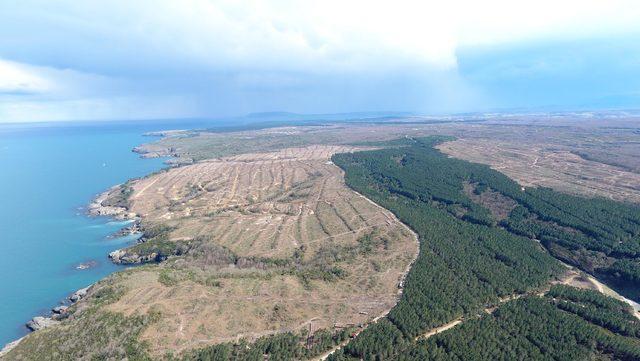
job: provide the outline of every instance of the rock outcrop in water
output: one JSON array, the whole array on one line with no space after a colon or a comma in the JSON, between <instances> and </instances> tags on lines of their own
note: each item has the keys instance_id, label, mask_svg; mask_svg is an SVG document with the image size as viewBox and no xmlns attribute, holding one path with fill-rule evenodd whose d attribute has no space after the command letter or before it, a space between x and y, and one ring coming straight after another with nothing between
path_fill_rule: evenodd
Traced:
<instances>
[{"instance_id":1,"label":"rock outcrop in water","mask_svg":"<svg viewBox=\"0 0 640 361\"><path fill-rule=\"evenodd\" d=\"M95 260L89 260L91 261L83 262L81 263L76 266L75 269L80 270L85 270L96 267L98 264L99 263Z\"/></svg>"},{"instance_id":2,"label":"rock outcrop in water","mask_svg":"<svg viewBox=\"0 0 640 361\"><path fill-rule=\"evenodd\" d=\"M55 325L67 317L68 306L61 305L53 308L52 311L53 315L52 317L36 316L26 323L26 327L32 331L36 331ZM68 299L73 303L75 303L79 301L87 295L92 285L91 285L84 288L82 288L73 293Z\"/></svg>"},{"instance_id":3,"label":"rock outcrop in water","mask_svg":"<svg viewBox=\"0 0 640 361\"><path fill-rule=\"evenodd\" d=\"M69 298L70 301L75 303L86 296L91 286L91 285L84 288L78 290L72 294Z\"/></svg>"},{"instance_id":4,"label":"rock outcrop in water","mask_svg":"<svg viewBox=\"0 0 640 361\"><path fill-rule=\"evenodd\" d=\"M111 188L107 191L97 196L89 206L86 212L91 216L104 216L113 218L117 220L127 220L136 219L137 215L133 212L129 212L126 206L126 198L128 194L126 191L126 185L118 185Z\"/></svg>"},{"instance_id":5,"label":"rock outcrop in water","mask_svg":"<svg viewBox=\"0 0 640 361\"><path fill-rule=\"evenodd\" d=\"M143 232L138 221L134 221L131 225L128 226L123 228L109 236L108 238L118 238L123 237L140 234Z\"/></svg>"},{"instance_id":6,"label":"rock outcrop in water","mask_svg":"<svg viewBox=\"0 0 640 361\"><path fill-rule=\"evenodd\" d=\"M36 316L26 324L26 327L33 331L37 331L51 326L56 324L60 321L53 320L53 319L48 317Z\"/></svg>"},{"instance_id":7,"label":"rock outcrop in water","mask_svg":"<svg viewBox=\"0 0 640 361\"><path fill-rule=\"evenodd\" d=\"M119 249L109 253L109 257L113 263L118 264L124 265L139 264L145 263L163 261L159 257L157 253L154 252L146 255L142 255L130 252L125 249Z\"/></svg>"},{"instance_id":8,"label":"rock outcrop in water","mask_svg":"<svg viewBox=\"0 0 640 361\"><path fill-rule=\"evenodd\" d=\"M55 314L64 314L67 312L68 308L68 306L61 305L53 308L52 311Z\"/></svg>"}]
</instances>

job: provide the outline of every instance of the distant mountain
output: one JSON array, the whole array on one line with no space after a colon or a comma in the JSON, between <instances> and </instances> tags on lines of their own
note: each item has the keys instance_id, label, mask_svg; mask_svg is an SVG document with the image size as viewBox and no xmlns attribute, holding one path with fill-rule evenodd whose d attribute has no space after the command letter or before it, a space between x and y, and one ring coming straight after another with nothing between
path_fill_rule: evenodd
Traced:
<instances>
[{"instance_id":1,"label":"distant mountain","mask_svg":"<svg viewBox=\"0 0 640 361\"><path fill-rule=\"evenodd\" d=\"M271 112L260 112L247 114L244 118L255 119L277 120L281 121L286 120L344 120L355 119L372 118L395 117L401 117L415 115L414 113L401 111L372 111L354 112L338 113L316 114L304 114L282 111L275 111Z\"/></svg>"},{"instance_id":2,"label":"distant mountain","mask_svg":"<svg viewBox=\"0 0 640 361\"><path fill-rule=\"evenodd\" d=\"M296 117L305 116L300 114L290 112L280 111L274 111L272 112L262 112L250 113L245 116L247 118L264 118L285 117Z\"/></svg>"}]
</instances>

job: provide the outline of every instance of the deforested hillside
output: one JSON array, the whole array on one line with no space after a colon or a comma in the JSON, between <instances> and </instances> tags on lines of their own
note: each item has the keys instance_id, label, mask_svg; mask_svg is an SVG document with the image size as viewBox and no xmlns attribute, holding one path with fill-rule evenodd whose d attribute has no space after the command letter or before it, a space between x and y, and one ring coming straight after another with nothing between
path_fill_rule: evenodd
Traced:
<instances>
[{"instance_id":1,"label":"deforested hillside","mask_svg":"<svg viewBox=\"0 0 640 361\"><path fill-rule=\"evenodd\" d=\"M355 329L386 313L397 301L402 280L419 248L414 234L389 212L346 187L341 170L329 161L332 154L363 149L351 147L311 146L285 149L279 152L246 154L170 169L113 189L105 198L109 207L126 204L123 214L138 216L144 233L143 242L113 253L112 260L125 264L144 264L115 274L91 287L86 297L68 310L66 319L56 325L29 335L6 358L24 359L33 354L50 355L65 359L191 357L205 356L236 342L250 343L252 352L313 356L326 351L349 336ZM288 346L276 352L261 347L284 341Z\"/></svg>"},{"instance_id":2,"label":"deforested hillside","mask_svg":"<svg viewBox=\"0 0 640 361\"><path fill-rule=\"evenodd\" d=\"M143 232L138 242L111 253L109 259L127 268L87 288L86 296L54 319L53 325L24 337L4 359L79 359L292 360L328 357L335 359L460 359L511 359L515 352L534 358L610 357L633 359L637 354L636 311L603 295L552 286L556 284L579 286L625 299L607 286L631 298L637 297L638 207L601 198L586 198L518 183L488 166L449 157L435 149L458 142L454 137L418 137L428 134L464 134L475 139L495 138L500 143L507 134L525 138L533 132L487 126L399 123L388 125L335 125L324 127L292 127L220 134L206 131L179 131L138 151L150 156L172 154L172 167L122 184L99 196L91 212L135 221L122 232ZM469 340L486 346L480 354L460 340ZM571 184L571 178L557 172L556 184ZM608 185L617 194L629 194L615 182ZM550 329L559 329L568 337L558 338Z\"/></svg>"}]
</instances>

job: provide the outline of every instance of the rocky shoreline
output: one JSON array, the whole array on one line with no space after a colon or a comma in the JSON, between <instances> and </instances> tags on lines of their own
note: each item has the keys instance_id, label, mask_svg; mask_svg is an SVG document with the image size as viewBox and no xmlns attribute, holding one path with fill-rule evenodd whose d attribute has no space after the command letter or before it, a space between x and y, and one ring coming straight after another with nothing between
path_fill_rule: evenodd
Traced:
<instances>
[{"instance_id":1,"label":"rocky shoreline","mask_svg":"<svg viewBox=\"0 0 640 361\"><path fill-rule=\"evenodd\" d=\"M142 158L168 158L163 162L171 167L175 167L194 163L194 159L187 157L174 147L167 147L155 142L152 143L146 143L133 148L132 151L138 154ZM194 135L190 131L184 130L170 130L168 131L162 131L145 133L144 136L150 136L166 138L175 137L189 137Z\"/></svg>"},{"instance_id":2,"label":"rocky shoreline","mask_svg":"<svg viewBox=\"0 0 640 361\"><path fill-rule=\"evenodd\" d=\"M106 205L106 201L112 197L114 193L119 192L123 185L121 184L113 187L95 197L86 210L87 215L94 217L100 216L109 217L121 221L129 220L133 222L132 224L123 228L108 237L114 238L143 233L140 224L140 219L135 213L129 212L126 207L117 205ZM59 305L51 309L49 314L32 317L25 325L32 333L58 324L70 315L69 308L87 296L93 284L86 287L79 289L70 295ZM120 249L109 254L109 258L116 264L124 264L143 263L141 262L126 262L134 260L130 257L112 257L112 254L120 252L124 254L126 252ZM18 345L26 336L8 343L0 350L0 357L2 357Z\"/></svg>"},{"instance_id":3,"label":"rocky shoreline","mask_svg":"<svg viewBox=\"0 0 640 361\"><path fill-rule=\"evenodd\" d=\"M138 147L134 147L132 151L140 155L141 158L169 158L163 162L172 167L190 164L194 163L193 159L181 156L176 149L171 147L167 148L155 148L151 149L144 146L140 146Z\"/></svg>"},{"instance_id":4,"label":"rocky shoreline","mask_svg":"<svg viewBox=\"0 0 640 361\"><path fill-rule=\"evenodd\" d=\"M108 257L114 264L125 265L134 265L153 262L158 262L158 256L155 252L148 255L141 255L127 251L127 249L119 249L109 253Z\"/></svg>"},{"instance_id":5,"label":"rocky shoreline","mask_svg":"<svg viewBox=\"0 0 640 361\"><path fill-rule=\"evenodd\" d=\"M108 217L118 221L132 221L132 223L109 236L109 238L116 238L139 234L144 235L138 239L139 244L145 241L144 232L140 223L140 218L135 212L130 212L126 206L126 199L121 196L127 184L116 185L97 195L89 204L86 209L86 214L91 217ZM84 298L88 294L93 284L74 292L57 306L52 308L49 315L35 316L24 325L33 332L56 325L70 316L69 308ZM136 153L142 158L156 158L165 157L170 158L164 163L173 167L193 163L193 159L180 157L175 148L167 148L155 150L150 150L143 145L132 149ZM123 265L132 265L159 261L159 255L152 253L148 255L140 255L130 252L123 248L109 253L108 257L113 263ZM8 343L0 351L0 358L18 345L27 335ZM166 137L184 133L184 130L171 130L173 131L152 132L144 135ZM83 269L91 267L92 261L78 265L77 269ZM114 203L113 199L120 197Z\"/></svg>"},{"instance_id":6,"label":"rocky shoreline","mask_svg":"<svg viewBox=\"0 0 640 361\"><path fill-rule=\"evenodd\" d=\"M119 184L100 194L90 203L87 209L87 214L94 217L101 216L110 217L116 220L139 220L136 214L128 211L126 207L115 205L105 205L105 202L112 197L114 192L118 192L124 185Z\"/></svg>"},{"instance_id":7,"label":"rocky shoreline","mask_svg":"<svg viewBox=\"0 0 640 361\"><path fill-rule=\"evenodd\" d=\"M37 331L54 325L65 319L69 316L68 311L69 307L82 299L86 296L93 285L88 286L78 290L72 294L66 299L67 303L62 305L57 306L51 309L51 317L40 316L36 316L26 323L26 327L33 331Z\"/></svg>"},{"instance_id":8,"label":"rocky shoreline","mask_svg":"<svg viewBox=\"0 0 640 361\"><path fill-rule=\"evenodd\" d=\"M112 197L112 194L120 191L122 185L118 185L111 188L105 192L97 196L90 205L87 212L91 216L107 216L119 220L130 220L134 222L130 225L123 228L110 236L110 238L124 237L125 236L144 233L140 224L140 218L134 213L129 211L126 207L122 206L105 205L105 202ZM134 264L138 264L150 261L145 259L141 256L127 252L126 249L117 249L108 254L108 257L113 263L127 265ZM144 237L141 237L137 242L144 242Z\"/></svg>"},{"instance_id":9,"label":"rocky shoreline","mask_svg":"<svg viewBox=\"0 0 640 361\"><path fill-rule=\"evenodd\" d=\"M175 148L170 147L168 148L157 148L152 150L143 146L133 147L132 151L138 154L143 158L151 158L174 157L178 157Z\"/></svg>"},{"instance_id":10,"label":"rocky shoreline","mask_svg":"<svg viewBox=\"0 0 640 361\"><path fill-rule=\"evenodd\" d=\"M69 308L85 297L88 293L93 285L93 284L80 289L71 294L65 301L64 304L55 307L51 309L51 316L37 316L28 321L25 325L29 330L33 332L56 325L70 316ZM26 336L23 337L8 343L0 350L0 357L4 356L19 344Z\"/></svg>"},{"instance_id":11,"label":"rocky shoreline","mask_svg":"<svg viewBox=\"0 0 640 361\"><path fill-rule=\"evenodd\" d=\"M112 239L115 238L119 238L128 236L141 234L144 232L143 231L138 220L133 220L133 221L130 225L125 227L110 235L106 238Z\"/></svg>"},{"instance_id":12,"label":"rocky shoreline","mask_svg":"<svg viewBox=\"0 0 640 361\"><path fill-rule=\"evenodd\" d=\"M132 223L109 236L109 238L118 238L133 235L142 234L137 243L142 243L146 241L140 218L136 213L130 212L126 205L126 196L123 197L123 192L126 191L127 183L116 185L97 195L89 204L86 209L86 214L91 217L108 217L118 221L131 221ZM52 308L48 314L33 317L24 325L33 332L56 325L70 316L69 308L87 296L93 284L74 292L57 306ZM155 253L140 255L129 251L126 247L109 253L108 257L113 264L126 265L132 265L163 261L162 256ZM193 163L193 159L180 157L174 148L149 149L143 146L131 149L142 158L156 158L165 157L169 158L164 164L174 167ZM17 346L26 336L8 343L0 350L0 358ZM144 135L166 137L185 132L181 130L161 132ZM79 269L91 268L90 261L77 267Z\"/></svg>"}]
</instances>

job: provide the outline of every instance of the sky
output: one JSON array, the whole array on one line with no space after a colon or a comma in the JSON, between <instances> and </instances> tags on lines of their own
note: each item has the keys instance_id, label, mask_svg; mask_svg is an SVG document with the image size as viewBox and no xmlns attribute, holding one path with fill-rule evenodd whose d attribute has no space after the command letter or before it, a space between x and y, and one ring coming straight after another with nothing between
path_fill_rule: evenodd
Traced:
<instances>
[{"instance_id":1,"label":"sky","mask_svg":"<svg viewBox=\"0 0 640 361\"><path fill-rule=\"evenodd\" d=\"M363 111L406 111L421 114L435 114L519 108L530 109L548 108L559 109L640 108L640 2L636 0L434 1L323 0L317 1L112 0L108 1L25 0L0 2L0 122L215 117L232 116L255 112L337 113Z\"/></svg>"}]
</instances>

